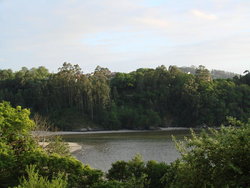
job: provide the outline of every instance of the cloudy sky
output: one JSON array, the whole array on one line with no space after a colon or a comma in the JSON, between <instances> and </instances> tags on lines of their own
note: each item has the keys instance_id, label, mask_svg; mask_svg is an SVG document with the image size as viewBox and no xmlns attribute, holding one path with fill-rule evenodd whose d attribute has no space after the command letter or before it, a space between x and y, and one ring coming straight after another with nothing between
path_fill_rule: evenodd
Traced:
<instances>
[{"instance_id":1,"label":"cloudy sky","mask_svg":"<svg viewBox=\"0 0 250 188\"><path fill-rule=\"evenodd\" d=\"M97 65L108 68L112 71L127 72L143 67L155 68L160 65L194 66L204 65L209 69L218 69L240 73L250 69L250 0L41 0L37 1L25 0L0 0L0 70L9 68L17 70L24 66L29 68L33 67L44 66L55 73L64 61L74 64L79 64L85 73L92 72Z\"/></svg>"}]
</instances>

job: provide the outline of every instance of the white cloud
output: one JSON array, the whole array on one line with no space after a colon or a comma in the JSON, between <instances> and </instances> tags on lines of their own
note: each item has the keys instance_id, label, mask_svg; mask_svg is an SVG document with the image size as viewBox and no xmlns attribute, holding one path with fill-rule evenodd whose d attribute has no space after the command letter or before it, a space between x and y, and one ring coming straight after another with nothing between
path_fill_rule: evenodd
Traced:
<instances>
[{"instance_id":1,"label":"white cloud","mask_svg":"<svg viewBox=\"0 0 250 188\"><path fill-rule=\"evenodd\" d=\"M175 64L181 66L195 65L197 66L201 64L205 66L210 69L216 69L223 70L240 73L243 73L244 70L249 69L250 65L250 57L249 53L250 49L250 36L249 32L244 34L232 35L232 36L203 42L194 44L191 43L183 46L182 45L174 47L168 50L170 52L163 55L158 59L168 59L168 64Z\"/></svg>"},{"instance_id":2,"label":"white cloud","mask_svg":"<svg viewBox=\"0 0 250 188\"><path fill-rule=\"evenodd\" d=\"M213 14L207 13L206 12L195 9L193 9L192 11L191 9L191 14L199 18L209 20L216 20L217 18L217 16Z\"/></svg>"},{"instance_id":3,"label":"white cloud","mask_svg":"<svg viewBox=\"0 0 250 188\"><path fill-rule=\"evenodd\" d=\"M169 23L166 21L162 19L159 19L146 17L144 18L135 18L135 20L137 23L145 25L151 27L165 28L169 26Z\"/></svg>"},{"instance_id":4,"label":"white cloud","mask_svg":"<svg viewBox=\"0 0 250 188\"><path fill-rule=\"evenodd\" d=\"M176 1L172 1L162 5L159 7L143 6L144 1L138 0L116 1L118 0L93 0L89 1L69 0L62 0L59 4L56 0L53 6L48 2L45 7L39 9L34 2L30 5L30 9L26 6L10 11L6 7L6 25L3 25L0 34L5 30L3 37L4 44L0 56L6 57L6 68L11 62L29 62L34 66L38 66L43 64L49 68L53 65L56 69L64 61L81 64L81 66L91 71L97 65L105 66L116 71L126 71L141 67L151 67L163 64L167 61L170 64L181 64L185 65L198 64L212 65L216 66L222 65L226 67L226 62L236 61L245 63L250 61L248 54L250 41L248 40L233 40L237 36L250 30L249 20L250 18L250 6L231 0L224 0L223 6L215 6L215 2L221 0L212 0L214 3L204 2L198 3L192 0L182 6ZM223 41L226 37L230 43ZM243 68L242 64L237 66ZM236 49L232 50L229 46Z\"/></svg>"}]
</instances>

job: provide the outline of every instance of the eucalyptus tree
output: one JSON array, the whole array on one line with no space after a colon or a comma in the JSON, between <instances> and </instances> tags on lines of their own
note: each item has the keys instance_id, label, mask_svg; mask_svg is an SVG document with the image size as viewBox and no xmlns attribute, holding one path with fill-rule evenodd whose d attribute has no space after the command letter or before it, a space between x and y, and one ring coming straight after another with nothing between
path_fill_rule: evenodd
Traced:
<instances>
[{"instance_id":1,"label":"eucalyptus tree","mask_svg":"<svg viewBox=\"0 0 250 188\"><path fill-rule=\"evenodd\" d=\"M4 80L13 79L14 75L13 71L10 69L3 69L5 70L0 70L0 81Z\"/></svg>"},{"instance_id":2,"label":"eucalyptus tree","mask_svg":"<svg viewBox=\"0 0 250 188\"><path fill-rule=\"evenodd\" d=\"M204 68L206 67L202 65L198 65L200 66L196 69L195 73L196 77L198 80L207 81L211 81L212 79L211 75L208 69Z\"/></svg>"},{"instance_id":3,"label":"eucalyptus tree","mask_svg":"<svg viewBox=\"0 0 250 188\"><path fill-rule=\"evenodd\" d=\"M99 66L97 66L94 73L88 78L90 79L92 86L92 100L93 104L92 105L93 109L93 113L100 114L110 103L110 92L109 77L111 74L111 72L106 68L102 68ZM94 114L92 114L91 118L94 119Z\"/></svg>"}]
</instances>

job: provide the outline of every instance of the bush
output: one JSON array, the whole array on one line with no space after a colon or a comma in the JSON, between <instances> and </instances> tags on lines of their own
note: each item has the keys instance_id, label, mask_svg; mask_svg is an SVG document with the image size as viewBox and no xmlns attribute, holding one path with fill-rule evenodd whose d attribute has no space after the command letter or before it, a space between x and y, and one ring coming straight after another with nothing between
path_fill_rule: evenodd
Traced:
<instances>
[{"instance_id":1,"label":"bush","mask_svg":"<svg viewBox=\"0 0 250 188\"><path fill-rule=\"evenodd\" d=\"M164 175L168 173L169 174L171 169L170 166L163 162L159 163L155 161L148 161L146 165L145 173L147 174L147 178L149 183L149 187L152 188L164 188L169 183L167 182L162 181L162 179L164 176Z\"/></svg>"},{"instance_id":2,"label":"bush","mask_svg":"<svg viewBox=\"0 0 250 188\"><path fill-rule=\"evenodd\" d=\"M18 183L18 178L25 176L27 173L25 170L26 166L35 165L39 173L39 177L34 175L38 172L32 174L37 178L38 183L41 181L45 181L54 182L53 178L55 174L60 174L62 173L67 174L69 187L89 187L100 181L104 174L99 170L92 169L88 166L81 163L81 162L70 156L65 151L64 145L57 145L56 142L61 142L58 140L51 144L49 152L44 151L37 143L31 134L31 131L34 126L34 122L29 119L29 110L20 107L12 108L9 103L5 102L0 104L0 175L0 187L16 186ZM26 183L30 182L28 179Z\"/></svg>"},{"instance_id":3,"label":"bush","mask_svg":"<svg viewBox=\"0 0 250 188\"><path fill-rule=\"evenodd\" d=\"M250 169L250 121L243 125L234 119L230 119L230 125L242 125L239 127L232 126L226 127L221 126L221 130L209 129L209 133L203 132L199 136L192 132L192 138L186 138L186 142L179 142L177 145L182 156L178 165L177 166L177 178L175 183L180 187L219 187L250 187L250 181L249 175Z\"/></svg>"},{"instance_id":4,"label":"bush","mask_svg":"<svg viewBox=\"0 0 250 188\"><path fill-rule=\"evenodd\" d=\"M103 176L103 174L100 170L96 170L91 168L87 165L82 164L82 162L81 162L76 159L72 157L63 157L57 154L53 154L49 155L46 152L42 151L43 152L37 151L39 152L34 152L27 155L23 156L23 159L21 163L22 167L20 169L18 177L24 175L24 172L20 170L25 168L24 164L25 165L36 165L40 175L44 177L53 178L54 174L58 174L62 173L67 174L68 183L69 187L88 187L94 184L95 183L100 181Z\"/></svg>"},{"instance_id":5,"label":"bush","mask_svg":"<svg viewBox=\"0 0 250 188\"><path fill-rule=\"evenodd\" d=\"M127 181L134 176L138 178L142 176L144 173L145 169L145 165L140 155L136 155L133 159L127 162L123 161L118 161L112 164L112 166L110 170L108 171L107 178L111 180L123 181L123 182Z\"/></svg>"},{"instance_id":6,"label":"bush","mask_svg":"<svg viewBox=\"0 0 250 188\"><path fill-rule=\"evenodd\" d=\"M108 171L107 178L112 181L117 181L124 182L126 183L122 186L126 185L128 187L133 187L140 188L138 187L159 188L163 187L162 188L166 186L165 181L161 181L161 180L167 173L170 174L174 174L171 170L173 169L169 167L171 166L164 163L159 163L155 161L149 161L146 163L143 161L140 155L136 155L133 159L127 162L123 161L118 161L112 164L112 168ZM169 172L171 171L172 173Z\"/></svg>"},{"instance_id":7,"label":"bush","mask_svg":"<svg viewBox=\"0 0 250 188\"><path fill-rule=\"evenodd\" d=\"M91 188L128 188L126 184L125 183L113 180L111 181L105 181L94 184Z\"/></svg>"},{"instance_id":8,"label":"bush","mask_svg":"<svg viewBox=\"0 0 250 188\"><path fill-rule=\"evenodd\" d=\"M150 161L146 163L138 156L128 162L120 161L113 163L111 169L108 171L107 178L112 181L118 181L123 182L125 186L130 187L166 188L175 187L193 188L208 187L224 187L228 188L233 187L250 187L250 181L249 177L250 167L250 121L247 123L243 123L233 118L228 118L227 127L222 126L219 130L213 129L209 129L208 132L204 131L198 135L192 131L191 137L187 138L182 142L177 142L177 147L181 153L181 158L168 165L164 163L159 163L154 161Z\"/></svg>"},{"instance_id":9,"label":"bush","mask_svg":"<svg viewBox=\"0 0 250 188\"><path fill-rule=\"evenodd\" d=\"M35 171L35 166L28 166L26 169L26 170L28 178L27 180L24 176L23 179L22 177L21 184L15 188L66 188L67 186L67 181L66 176L60 173L57 177L53 177L51 181L46 177L43 177L38 174L39 173Z\"/></svg>"},{"instance_id":10,"label":"bush","mask_svg":"<svg viewBox=\"0 0 250 188\"><path fill-rule=\"evenodd\" d=\"M68 143L63 142L62 138L59 136L55 136L45 148L44 148L47 153L51 154L55 153L60 155L63 156L71 156L70 151Z\"/></svg>"}]
</instances>

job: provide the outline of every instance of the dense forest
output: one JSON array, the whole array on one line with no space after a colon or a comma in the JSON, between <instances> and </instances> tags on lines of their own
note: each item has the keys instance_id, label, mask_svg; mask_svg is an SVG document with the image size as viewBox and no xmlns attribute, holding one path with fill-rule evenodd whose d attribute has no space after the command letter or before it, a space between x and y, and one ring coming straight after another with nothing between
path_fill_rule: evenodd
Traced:
<instances>
[{"instance_id":1,"label":"dense forest","mask_svg":"<svg viewBox=\"0 0 250 188\"><path fill-rule=\"evenodd\" d=\"M250 74L247 70L244 76L237 75L232 78L222 79L211 75L217 71L209 71L203 66L196 67L194 73L186 72L175 66L166 67L160 66L154 69L142 68L129 73L113 73L106 68L97 67L93 73L85 74L78 65L73 65L69 63L64 63L57 73L51 73L44 67L33 68L31 69L23 68L15 73L11 70L0 70L0 101L8 101L15 106L19 105L25 107L30 108L33 115L37 113L47 117L58 127L64 130L83 130L88 127L103 129L154 129L160 126L179 126L183 127L208 126L217 126L225 122L226 116L232 116L245 122L250 116Z\"/></svg>"}]
</instances>

